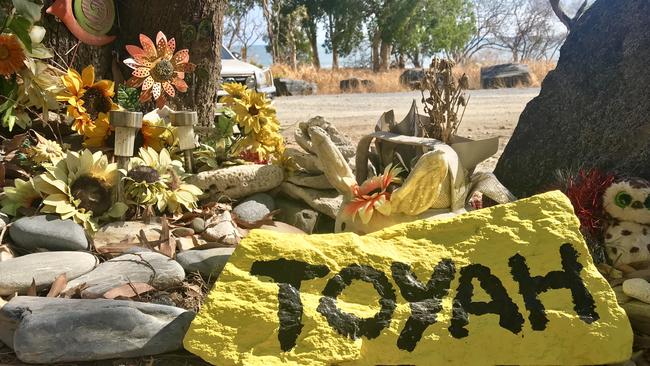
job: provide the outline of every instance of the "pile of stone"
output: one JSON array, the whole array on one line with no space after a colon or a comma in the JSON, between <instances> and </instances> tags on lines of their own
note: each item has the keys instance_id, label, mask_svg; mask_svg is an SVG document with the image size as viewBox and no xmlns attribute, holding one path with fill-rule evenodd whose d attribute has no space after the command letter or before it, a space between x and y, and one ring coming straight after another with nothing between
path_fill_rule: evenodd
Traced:
<instances>
[{"instance_id":1,"label":"pile of stone","mask_svg":"<svg viewBox=\"0 0 650 366\"><path fill-rule=\"evenodd\" d=\"M119 222L102 227L92 240L88 237L82 227L70 220L62 220L58 217L42 215L22 218L8 225L3 220L3 229L11 240L11 250L0 262L0 341L13 350L21 362L47 364L154 355L182 349L182 339L199 306L208 283L216 279L234 250L234 246L215 247L202 250L183 250L167 255L157 243L163 241L165 229L161 223ZM196 278L201 278L205 285L197 285ZM191 291L195 302L189 300Z\"/></svg>"},{"instance_id":2,"label":"pile of stone","mask_svg":"<svg viewBox=\"0 0 650 366\"><path fill-rule=\"evenodd\" d=\"M314 230L318 221L324 224L322 228L327 228L329 232L333 231L333 221L336 217L342 203L343 198L323 173L327 168L327 159L318 155L318 149L312 141L310 134L316 131L328 137L331 142L335 145L346 160L353 166L356 149L348 137L344 135L332 124L321 117L316 117L299 124L294 135L296 142L303 150L291 148L287 149L287 154L297 166L297 170L280 186L280 190L284 197L279 200L281 212L281 219L289 224L294 225L309 233L322 230Z\"/></svg>"}]
</instances>

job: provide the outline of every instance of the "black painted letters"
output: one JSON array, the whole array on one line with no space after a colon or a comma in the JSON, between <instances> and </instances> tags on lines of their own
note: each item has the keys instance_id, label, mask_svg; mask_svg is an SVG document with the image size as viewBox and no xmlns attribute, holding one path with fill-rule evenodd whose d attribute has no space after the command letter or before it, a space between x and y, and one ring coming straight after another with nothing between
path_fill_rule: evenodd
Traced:
<instances>
[{"instance_id":1,"label":"black painted letters","mask_svg":"<svg viewBox=\"0 0 650 366\"><path fill-rule=\"evenodd\" d=\"M455 267L453 262L449 259L444 259L436 266L432 275L426 287L420 282L415 274L411 272L410 267L404 263L394 262L391 267L392 275L394 280L400 289L402 295L410 304L411 314L399 336L397 343L398 348L404 350L413 351L420 340L425 329L430 325L436 323L437 315L442 309L442 300L448 293L449 288L455 274Z\"/></svg>"},{"instance_id":2,"label":"black painted letters","mask_svg":"<svg viewBox=\"0 0 650 366\"><path fill-rule=\"evenodd\" d=\"M329 272L328 266L320 265L311 265L304 262L292 260L281 259L269 261L258 261L254 262L251 268L250 273L257 276L267 276L272 278L278 285L279 289L278 296L279 304L278 315L280 324L278 337L282 351L287 352L291 350L296 345L296 341L303 327L301 321L303 309L299 291L302 280L310 280L326 276Z\"/></svg>"},{"instance_id":3,"label":"black painted letters","mask_svg":"<svg viewBox=\"0 0 650 366\"><path fill-rule=\"evenodd\" d=\"M551 289L570 289L574 305L574 309L582 321L589 324L599 319L599 315L595 312L595 303L592 296L585 286L580 276L583 267L578 261L578 254L571 244L561 245L560 252L563 271L553 271L544 276L531 277L525 258L518 254L508 259L513 279L519 283L519 292L522 296L526 307L529 312L529 319L533 330L540 331L545 329L548 322L543 304L539 300L538 295Z\"/></svg>"}]
</instances>

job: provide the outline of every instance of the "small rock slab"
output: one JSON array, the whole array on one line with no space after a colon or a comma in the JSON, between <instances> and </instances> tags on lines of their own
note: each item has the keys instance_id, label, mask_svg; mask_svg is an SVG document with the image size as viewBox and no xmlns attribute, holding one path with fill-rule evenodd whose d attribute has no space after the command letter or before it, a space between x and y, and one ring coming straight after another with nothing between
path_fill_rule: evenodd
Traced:
<instances>
[{"instance_id":1,"label":"small rock slab","mask_svg":"<svg viewBox=\"0 0 650 366\"><path fill-rule=\"evenodd\" d=\"M56 251L83 251L88 249L88 241L84 230L82 227L71 220L61 220L58 216L52 215L38 215L40 216L26 217L17 220L10 226L9 233L15 246L30 252L41 250Z\"/></svg>"},{"instance_id":2,"label":"small rock slab","mask_svg":"<svg viewBox=\"0 0 650 366\"><path fill-rule=\"evenodd\" d=\"M48 364L102 360L106 359L139 357L175 351L182 348L182 339L194 316L193 312L175 307L119 300L84 300L32 297L16 297L0 309L0 339L14 350L20 361L27 363Z\"/></svg>"},{"instance_id":3,"label":"small rock slab","mask_svg":"<svg viewBox=\"0 0 650 366\"><path fill-rule=\"evenodd\" d=\"M132 221L116 222L102 226L95 234L93 238L95 248L101 253L105 253L118 255L126 252L130 248L141 245L138 236L143 230L147 240L152 241L159 240L162 229L160 223L156 222L152 223L148 223Z\"/></svg>"},{"instance_id":4,"label":"small rock slab","mask_svg":"<svg viewBox=\"0 0 650 366\"><path fill-rule=\"evenodd\" d=\"M497 88L507 88L523 86L530 86L534 82L528 66L529 65L513 63L504 64L482 67L480 71L481 85L482 89Z\"/></svg>"},{"instance_id":5,"label":"small rock slab","mask_svg":"<svg viewBox=\"0 0 650 366\"><path fill-rule=\"evenodd\" d=\"M309 234L313 233L314 229L315 229L319 214L303 202L283 197L277 200L278 208L280 212L277 219L290 225L294 226L303 231Z\"/></svg>"},{"instance_id":6,"label":"small rock slab","mask_svg":"<svg viewBox=\"0 0 650 366\"><path fill-rule=\"evenodd\" d=\"M244 200L235 207L232 212L237 216L238 220L253 223L261 220L271 212L275 210L275 203L273 197L264 193L260 193L249 197Z\"/></svg>"},{"instance_id":7,"label":"small rock slab","mask_svg":"<svg viewBox=\"0 0 650 366\"><path fill-rule=\"evenodd\" d=\"M475 211L449 219L409 222L363 236L347 233L309 236L254 230L241 242L227 264L185 337L184 347L214 365L271 364L324 365L339 364L386 365L408 364L415 365L524 365L611 364L628 360L632 353L633 333L624 310L618 305L615 293L594 265L569 199L557 191L516 202Z\"/></svg>"},{"instance_id":8,"label":"small rock slab","mask_svg":"<svg viewBox=\"0 0 650 366\"><path fill-rule=\"evenodd\" d=\"M83 284L87 286L82 292L83 298L100 298L108 291L127 283L148 283L156 289L164 289L179 285L185 277L185 273L182 267L175 261L161 254L153 252L141 252L136 254L126 254L112 259L99 265L95 270L69 282L64 291L69 291Z\"/></svg>"},{"instance_id":9,"label":"small rock slab","mask_svg":"<svg viewBox=\"0 0 650 366\"><path fill-rule=\"evenodd\" d=\"M72 280L91 271L97 266L98 262L97 258L90 253L78 252L58 252L45 252L30 254L0 262L0 296L10 295L16 292L20 294L26 294L34 279L37 290L42 290L50 286L59 275L65 273L68 281Z\"/></svg>"},{"instance_id":10,"label":"small rock slab","mask_svg":"<svg viewBox=\"0 0 650 366\"><path fill-rule=\"evenodd\" d=\"M208 277L216 278L223 269L234 250L234 248L213 248L215 249L199 250L191 250L178 253L176 260L184 269L187 273L198 272L202 275Z\"/></svg>"}]
</instances>

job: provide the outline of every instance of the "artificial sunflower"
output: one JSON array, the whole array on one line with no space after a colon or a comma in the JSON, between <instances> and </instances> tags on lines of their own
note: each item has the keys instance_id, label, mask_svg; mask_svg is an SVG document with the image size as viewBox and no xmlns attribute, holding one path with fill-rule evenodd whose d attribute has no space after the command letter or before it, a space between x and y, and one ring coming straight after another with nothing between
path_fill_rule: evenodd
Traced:
<instances>
[{"instance_id":1,"label":"artificial sunflower","mask_svg":"<svg viewBox=\"0 0 650 366\"><path fill-rule=\"evenodd\" d=\"M1 212L11 216L18 216L20 208L27 209L36 209L37 203L39 203L42 198L39 192L34 187L34 183L33 179L25 181L20 179L14 179L14 187L4 187L4 196L0 203L2 207Z\"/></svg>"},{"instance_id":2,"label":"artificial sunflower","mask_svg":"<svg viewBox=\"0 0 650 366\"><path fill-rule=\"evenodd\" d=\"M223 90L229 94L222 99L227 103L232 101L232 98L240 98L244 97L247 92L247 87L240 83L233 83L235 82L230 83L222 84Z\"/></svg>"},{"instance_id":3,"label":"artificial sunflower","mask_svg":"<svg viewBox=\"0 0 650 366\"><path fill-rule=\"evenodd\" d=\"M244 129L244 133L248 134L252 132L258 133L263 126L269 123L277 123L276 111L271 105L270 100L263 94L252 90L248 90L241 98L232 98L232 102L226 98L225 101L232 109L235 114L236 122Z\"/></svg>"},{"instance_id":4,"label":"artificial sunflower","mask_svg":"<svg viewBox=\"0 0 650 366\"><path fill-rule=\"evenodd\" d=\"M375 210L381 213L383 205L390 200L393 184L397 184L401 182L399 175L402 169L396 166L392 168L390 164L386 168L383 174L378 176L373 177L365 181L361 186L356 185L352 188L353 194L353 199L344 208L344 213L352 218L353 222L357 215L365 225L370 221Z\"/></svg>"},{"instance_id":5,"label":"artificial sunflower","mask_svg":"<svg viewBox=\"0 0 650 366\"><path fill-rule=\"evenodd\" d=\"M12 34L0 34L0 75L9 76L14 74L25 66L24 63L26 56L22 46L20 42L16 36Z\"/></svg>"},{"instance_id":6,"label":"artificial sunflower","mask_svg":"<svg viewBox=\"0 0 650 366\"><path fill-rule=\"evenodd\" d=\"M158 154L152 147L139 149L139 157L131 158L125 191L127 196L131 201L144 206L151 206L155 205L160 212L168 212L172 214L180 214L183 209L191 210L197 207L198 196L203 193L198 187L184 182L184 173L181 162L172 159L167 149L162 149Z\"/></svg>"},{"instance_id":7,"label":"artificial sunflower","mask_svg":"<svg viewBox=\"0 0 650 366\"><path fill-rule=\"evenodd\" d=\"M174 144L174 138L172 126L163 119L161 118L146 118L147 116L144 117L142 124L141 132L143 137L143 147L150 147L159 153L163 148L170 147Z\"/></svg>"},{"instance_id":8,"label":"artificial sunflower","mask_svg":"<svg viewBox=\"0 0 650 366\"><path fill-rule=\"evenodd\" d=\"M174 38L168 40L162 32L158 32L155 46L151 39L145 35L140 34L140 42L142 47L127 44L126 48L131 57L123 61L129 68L133 69L132 76L127 83L130 87L143 88L139 101L143 103L149 101L153 98L156 102L157 107L160 108L166 104L167 96L174 97L177 89L180 92L187 92L188 84L184 81L185 73L194 71L195 65L189 62L189 50L185 49L175 52L176 42Z\"/></svg>"},{"instance_id":9,"label":"artificial sunflower","mask_svg":"<svg viewBox=\"0 0 650 366\"><path fill-rule=\"evenodd\" d=\"M72 219L90 232L94 232L97 227L97 220L101 217L120 217L126 210L126 206L122 203L111 204L112 189L118 180L119 172L115 163L109 164L106 156L100 151L93 153L85 149L82 153L70 152L53 167L48 167L46 173L40 175L34 182L34 188L44 197L41 212L59 214L62 219Z\"/></svg>"},{"instance_id":10,"label":"artificial sunflower","mask_svg":"<svg viewBox=\"0 0 650 366\"><path fill-rule=\"evenodd\" d=\"M98 132L106 133L106 138L110 130L100 126L100 130L94 130L98 121L103 121L108 122L108 113L112 110L118 109L118 105L113 102L114 92L114 83L109 80L102 80L95 82L95 76L94 67L91 65L83 69L80 75L76 70L68 69L67 75L61 76L66 89L57 96L57 100L68 103L67 114L74 119L72 129L88 138L93 137L95 142L99 137Z\"/></svg>"},{"instance_id":11,"label":"artificial sunflower","mask_svg":"<svg viewBox=\"0 0 650 366\"><path fill-rule=\"evenodd\" d=\"M56 142L45 138L39 134L35 132L38 143L35 145L27 149L27 156L33 163L40 164L55 164L66 156L61 146Z\"/></svg>"}]
</instances>

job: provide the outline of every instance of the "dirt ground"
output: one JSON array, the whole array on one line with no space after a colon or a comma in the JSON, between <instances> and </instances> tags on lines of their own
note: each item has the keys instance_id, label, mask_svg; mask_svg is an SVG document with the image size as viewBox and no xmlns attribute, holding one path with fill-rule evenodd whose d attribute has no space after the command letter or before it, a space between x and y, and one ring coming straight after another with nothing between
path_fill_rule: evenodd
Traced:
<instances>
[{"instance_id":1,"label":"dirt ground","mask_svg":"<svg viewBox=\"0 0 650 366\"><path fill-rule=\"evenodd\" d=\"M293 144L293 132L297 123L319 115L332 122L355 142L364 135L373 131L377 121L383 112L394 108L397 120L401 120L406 115L413 99L417 100L419 109L421 96L418 92L402 92L404 93L319 95L314 96L280 97L275 100L278 116L282 122L284 136L288 139L289 144ZM459 135L473 139L500 137L499 153L479 166L480 170L493 170L497 161L513 132L521 113L528 102L539 94L539 88L515 88L511 89L479 90L470 91L470 100L462 123L459 130Z\"/></svg>"}]
</instances>

